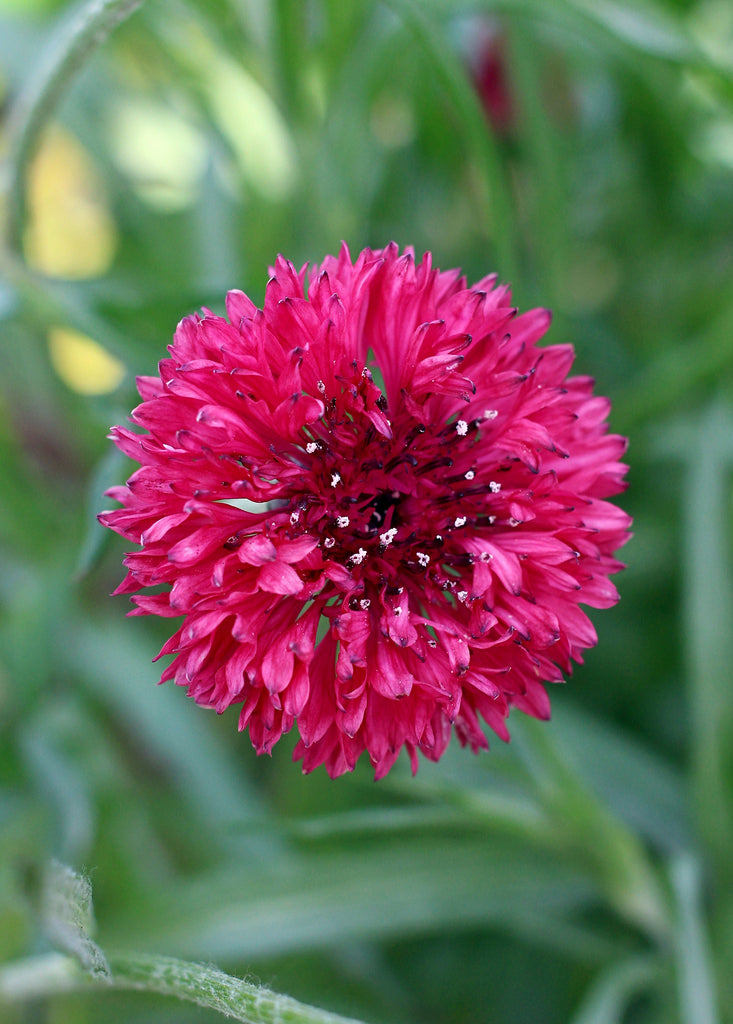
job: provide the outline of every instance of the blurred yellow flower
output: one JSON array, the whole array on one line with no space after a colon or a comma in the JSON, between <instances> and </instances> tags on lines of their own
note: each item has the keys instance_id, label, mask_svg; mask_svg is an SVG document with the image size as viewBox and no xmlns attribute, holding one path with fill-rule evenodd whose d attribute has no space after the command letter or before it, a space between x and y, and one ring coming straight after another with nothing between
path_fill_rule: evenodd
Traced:
<instances>
[{"instance_id":1,"label":"blurred yellow flower","mask_svg":"<svg viewBox=\"0 0 733 1024\"><path fill-rule=\"evenodd\" d=\"M95 341L87 336L73 329L53 326L49 331L48 342L50 360L60 379L72 390L80 394L89 395L107 394L115 390L123 379L126 369L123 363L110 354Z\"/></svg>"},{"instance_id":2,"label":"blurred yellow flower","mask_svg":"<svg viewBox=\"0 0 733 1024\"><path fill-rule=\"evenodd\" d=\"M87 153L77 140L65 130L56 127L47 134L31 167L28 185L28 207L29 219L24 238L25 255L29 265L42 273L52 277L79 279L101 276L107 271L114 257L117 241L117 230L106 203L101 181Z\"/></svg>"}]
</instances>

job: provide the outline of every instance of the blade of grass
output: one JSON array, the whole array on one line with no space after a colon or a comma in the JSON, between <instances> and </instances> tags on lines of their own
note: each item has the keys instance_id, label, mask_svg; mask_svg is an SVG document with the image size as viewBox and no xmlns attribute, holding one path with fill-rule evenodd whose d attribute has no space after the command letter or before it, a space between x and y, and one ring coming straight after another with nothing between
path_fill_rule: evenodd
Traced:
<instances>
[{"instance_id":1,"label":"blade of grass","mask_svg":"<svg viewBox=\"0 0 733 1024\"><path fill-rule=\"evenodd\" d=\"M718 1024L719 1018L716 1006L716 997L711 960L706 931L701 909L701 881L699 864L690 856L676 858L671 867L670 876L676 901L675 953L681 1024Z\"/></svg>"},{"instance_id":2,"label":"blade of grass","mask_svg":"<svg viewBox=\"0 0 733 1024\"><path fill-rule=\"evenodd\" d=\"M96 50L114 29L140 6L143 0L89 0L61 30L54 31L48 48L11 111L9 119L9 154L6 171L6 178L9 200L7 232L9 248L17 252L21 251L26 202L26 174L44 127L54 114L74 78Z\"/></svg>"},{"instance_id":3,"label":"blade of grass","mask_svg":"<svg viewBox=\"0 0 733 1024\"><path fill-rule=\"evenodd\" d=\"M474 90L458 57L421 6L410 0L384 0L410 28L428 56L456 112L466 145L466 155L474 160L479 172L479 202L481 206L481 216L488 235L495 247L502 280L519 284L520 241L515 207L498 148Z\"/></svg>"},{"instance_id":4,"label":"blade of grass","mask_svg":"<svg viewBox=\"0 0 733 1024\"><path fill-rule=\"evenodd\" d=\"M489 922L513 929L520 927L523 913L562 917L596 902L599 894L586 875L547 850L537 850L495 835L482 836L446 833L421 836L355 837L345 844L326 843L323 848L294 851L284 870L263 861L251 861L245 874L237 867L178 885L175 890L150 893L142 906L129 906L114 926L115 945L130 946L132 937L143 932L151 948L166 949L178 955L227 962L338 945L348 941L432 933L448 927L464 929Z\"/></svg>"},{"instance_id":5,"label":"blade of grass","mask_svg":"<svg viewBox=\"0 0 733 1024\"><path fill-rule=\"evenodd\" d=\"M518 125L521 135L520 145L525 154L531 179L532 227L531 236L535 246L543 300L554 308L561 307L569 248L568 236L569 210L563 182L562 159L559 150L560 135L543 101L540 74L542 69L540 44L531 31L532 26L514 20L508 30L509 54L507 65L518 101L519 111Z\"/></svg>"},{"instance_id":6,"label":"blade of grass","mask_svg":"<svg viewBox=\"0 0 733 1024\"><path fill-rule=\"evenodd\" d=\"M571 1024L617 1024L624 1019L625 1010L632 998L652 985L659 980L661 972L659 963L652 958L643 956L635 956L620 963L615 963L600 973L591 986L580 1007L572 1019Z\"/></svg>"},{"instance_id":7,"label":"blade of grass","mask_svg":"<svg viewBox=\"0 0 733 1024\"><path fill-rule=\"evenodd\" d=\"M733 460L733 414L728 404L721 400L708 407L697 424L683 420L667 426L659 434L657 449L660 455L684 461L686 485L682 494L684 536L682 604L681 618L687 666L691 736L691 763L694 809L703 841L710 852L721 882L730 884L733 874L730 852L733 842L733 796L730 785L731 753L733 742L733 696L730 685L730 667L733 662L733 575L729 545L730 483Z\"/></svg>"}]
</instances>

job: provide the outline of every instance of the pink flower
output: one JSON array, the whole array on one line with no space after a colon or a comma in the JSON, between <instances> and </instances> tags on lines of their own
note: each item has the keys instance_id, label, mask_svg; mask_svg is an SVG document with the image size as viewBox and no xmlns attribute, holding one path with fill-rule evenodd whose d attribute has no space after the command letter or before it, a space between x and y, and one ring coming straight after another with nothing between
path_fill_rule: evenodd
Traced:
<instances>
[{"instance_id":1,"label":"pink flower","mask_svg":"<svg viewBox=\"0 0 733 1024\"><path fill-rule=\"evenodd\" d=\"M160 680L175 680L200 704L221 711L234 704L258 754L268 752L296 722L300 737L294 753L307 773L322 763L332 777L353 769L364 750L382 778L405 746L416 771L418 750L433 761L442 755L454 730L475 751L488 746L481 719L504 740L511 706L544 720L551 712L543 682L559 682L597 637L580 604L606 608L618 599L609 575L623 568L613 554L628 539L629 516L605 499L623 489L625 439L605 432L609 401L593 395L589 377L567 377L574 356L570 345L536 346L551 318L543 308L517 315L507 289L489 276L470 288L457 270L441 272L393 244L380 251L364 250L353 264L347 248L307 272L278 257L261 311L239 290L227 294L227 320L210 312L182 320L157 376L138 379L142 401L131 417L144 434L116 426L110 435L121 450L142 464L126 484L107 492L124 507L101 515L102 522L142 548L126 556L127 576L117 593L167 585L162 592L134 596L135 613L184 618L159 655L176 655Z\"/></svg>"}]
</instances>

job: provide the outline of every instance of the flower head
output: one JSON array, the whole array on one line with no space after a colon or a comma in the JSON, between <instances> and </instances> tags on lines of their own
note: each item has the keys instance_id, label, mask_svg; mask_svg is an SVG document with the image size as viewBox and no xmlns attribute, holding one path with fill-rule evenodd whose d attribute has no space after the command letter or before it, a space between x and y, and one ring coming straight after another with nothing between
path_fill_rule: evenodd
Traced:
<instances>
[{"instance_id":1,"label":"flower head","mask_svg":"<svg viewBox=\"0 0 733 1024\"><path fill-rule=\"evenodd\" d=\"M593 395L589 377L567 377L574 355L569 345L537 347L551 320L543 308L517 315L508 290L489 276L470 288L458 271L441 272L393 244L380 251L364 250L353 263L346 247L308 272L278 257L261 311L239 290L227 294L227 320L208 311L182 320L157 376L138 379L142 401L131 417L144 434L116 426L110 435L121 450L142 464L125 485L108 491L123 507L100 516L103 523L142 547L125 558L128 574L117 593L169 585L161 592L134 595L135 613L184 618L159 655L176 655L161 677L183 686L197 702L221 712L233 704L258 753L268 752L296 722L300 738L294 753L307 772L323 763L332 777L352 769L364 750L381 778L405 746L416 771L418 751L437 761L453 731L475 751L488 745L480 720L508 740L505 720L512 705L539 719L550 716L544 682L559 682L597 637L580 604L606 608L618 599L609 575L622 567L613 554L628 538L629 516L605 499L623 489L625 440L606 432L607 400Z\"/></svg>"}]
</instances>

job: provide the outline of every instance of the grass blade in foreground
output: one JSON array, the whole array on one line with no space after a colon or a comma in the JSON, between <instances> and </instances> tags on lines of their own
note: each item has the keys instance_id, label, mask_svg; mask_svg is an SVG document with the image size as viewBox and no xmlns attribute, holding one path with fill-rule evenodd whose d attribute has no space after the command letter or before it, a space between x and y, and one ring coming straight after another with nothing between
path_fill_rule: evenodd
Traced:
<instances>
[{"instance_id":1,"label":"grass blade in foreground","mask_svg":"<svg viewBox=\"0 0 733 1024\"><path fill-rule=\"evenodd\" d=\"M91 0L53 44L12 111L9 122L10 140L8 168L9 210L8 222L9 242L14 249L20 249L25 212L25 180L27 167L34 154L37 141L44 126L51 118L69 84L88 59L114 29L140 6L143 0Z\"/></svg>"}]
</instances>

